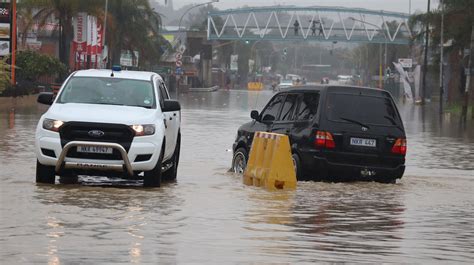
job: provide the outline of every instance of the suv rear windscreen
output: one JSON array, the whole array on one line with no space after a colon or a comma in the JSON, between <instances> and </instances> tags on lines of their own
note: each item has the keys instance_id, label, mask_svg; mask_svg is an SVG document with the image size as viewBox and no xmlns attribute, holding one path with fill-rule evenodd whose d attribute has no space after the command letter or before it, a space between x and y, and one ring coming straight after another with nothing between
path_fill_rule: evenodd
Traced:
<instances>
[{"instance_id":1,"label":"suv rear windscreen","mask_svg":"<svg viewBox=\"0 0 474 265\"><path fill-rule=\"evenodd\" d=\"M348 94L328 93L326 108L327 112L327 118L332 121L343 122L377 125L390 126L400 126L401 122L399 118L393 102L390 98L381 96L372 96Z\"/></svg>"}]
</instances>

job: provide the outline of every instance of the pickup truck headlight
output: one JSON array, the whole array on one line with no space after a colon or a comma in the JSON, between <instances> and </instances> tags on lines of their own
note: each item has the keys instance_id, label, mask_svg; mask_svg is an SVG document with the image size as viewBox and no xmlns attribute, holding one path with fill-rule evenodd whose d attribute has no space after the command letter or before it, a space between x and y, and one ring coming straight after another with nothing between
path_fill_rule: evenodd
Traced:
<instances>
[{"instance_id":1,"label":"pickup truck headlight","mask_svg":"<svg viewBox=\"0 0 474 265\"><path fill-rule=\"evenodd\" d=\"M43 129L51 131L58 132L60 128L64 123L63 121L50 119L44 119L42 125Z\"/></svg>"},{"instance_id":2,"label":"pickup truck headlight","mask_svg":"<svg viewBox=\"0 0 474 265\"><path fill-rule=\"evenodd\" d=\"M150 124L146 125L132 125L131 127L135 132L135 136L142 136L153 135L155 132L155 126Z\"/></svg>"}]
</instances>

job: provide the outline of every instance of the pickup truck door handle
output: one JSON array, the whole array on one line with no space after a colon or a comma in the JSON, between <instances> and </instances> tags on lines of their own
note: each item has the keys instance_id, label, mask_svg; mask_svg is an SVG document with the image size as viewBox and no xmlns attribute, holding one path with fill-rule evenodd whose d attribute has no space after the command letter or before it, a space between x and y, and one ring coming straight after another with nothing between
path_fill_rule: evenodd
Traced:
<instances>
[{"instance_id":1,"label":"pickup truck door handle","mask_svg":"<svg viewBox=\"0 0 474 265\"><path fill-rule=\"evenodd\" d=\"M167 120L165 119L163 119L165 127L165 130L168 126L167 125Z\"/></svg>"}]
</instances>

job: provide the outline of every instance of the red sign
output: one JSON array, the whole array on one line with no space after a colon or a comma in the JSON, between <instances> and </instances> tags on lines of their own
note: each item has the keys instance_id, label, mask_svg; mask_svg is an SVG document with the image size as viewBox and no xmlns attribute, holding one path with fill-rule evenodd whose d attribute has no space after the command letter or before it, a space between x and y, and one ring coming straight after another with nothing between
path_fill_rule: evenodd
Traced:
<instances>
[{"instance_id":1,"label":"red sign","mask_svg":"<svg viewBox=\"0 0 474 265\"><path fill-rule=\"evenodd\" d=\"M97 24L97 53L102 53L103 45L104 45L103 40L104 29L103 28L101 24Z\"/></svg>"},{"instance_id":2,"label":"red sign","mask_svg":"<svg viewBox=\"0 0 474 265\"><path fill-rule=\"evenodd\" d=\"M182 65L182 61L178 60L176 62L176 67L181 67Z\"/></svg>"}]
</instances>

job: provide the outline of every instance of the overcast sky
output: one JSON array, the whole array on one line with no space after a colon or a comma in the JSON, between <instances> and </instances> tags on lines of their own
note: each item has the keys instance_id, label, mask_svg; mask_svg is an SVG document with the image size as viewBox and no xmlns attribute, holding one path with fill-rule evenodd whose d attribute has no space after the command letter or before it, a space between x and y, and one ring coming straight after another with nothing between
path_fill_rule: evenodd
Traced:
<instances>
[{"instance_id":1,"label":"overcast sky","mask_svg":"<svg viewBox=\"0 0 474 265\"><path fill-rule=\"evenodd\" d=\"M311 6L319 5L324 6L332 6L355 7L378 10L394 11L408 13L409 11L409 4L410 0L285 0L221 0L214 5L220 9L224 9L240 7L244 5L253 6L257 6L286 5ZM417 11L426 11L427 5L427 0L411 0L411 8L412 12ZM187 4L194 3L203 3L209 0L173 0L173 2L175 9ZM433 0L431 4L436 7L438 4L438 0ZM165 0L157 0L159 3L164 4Z\"/></svg>"}]
</instances>

